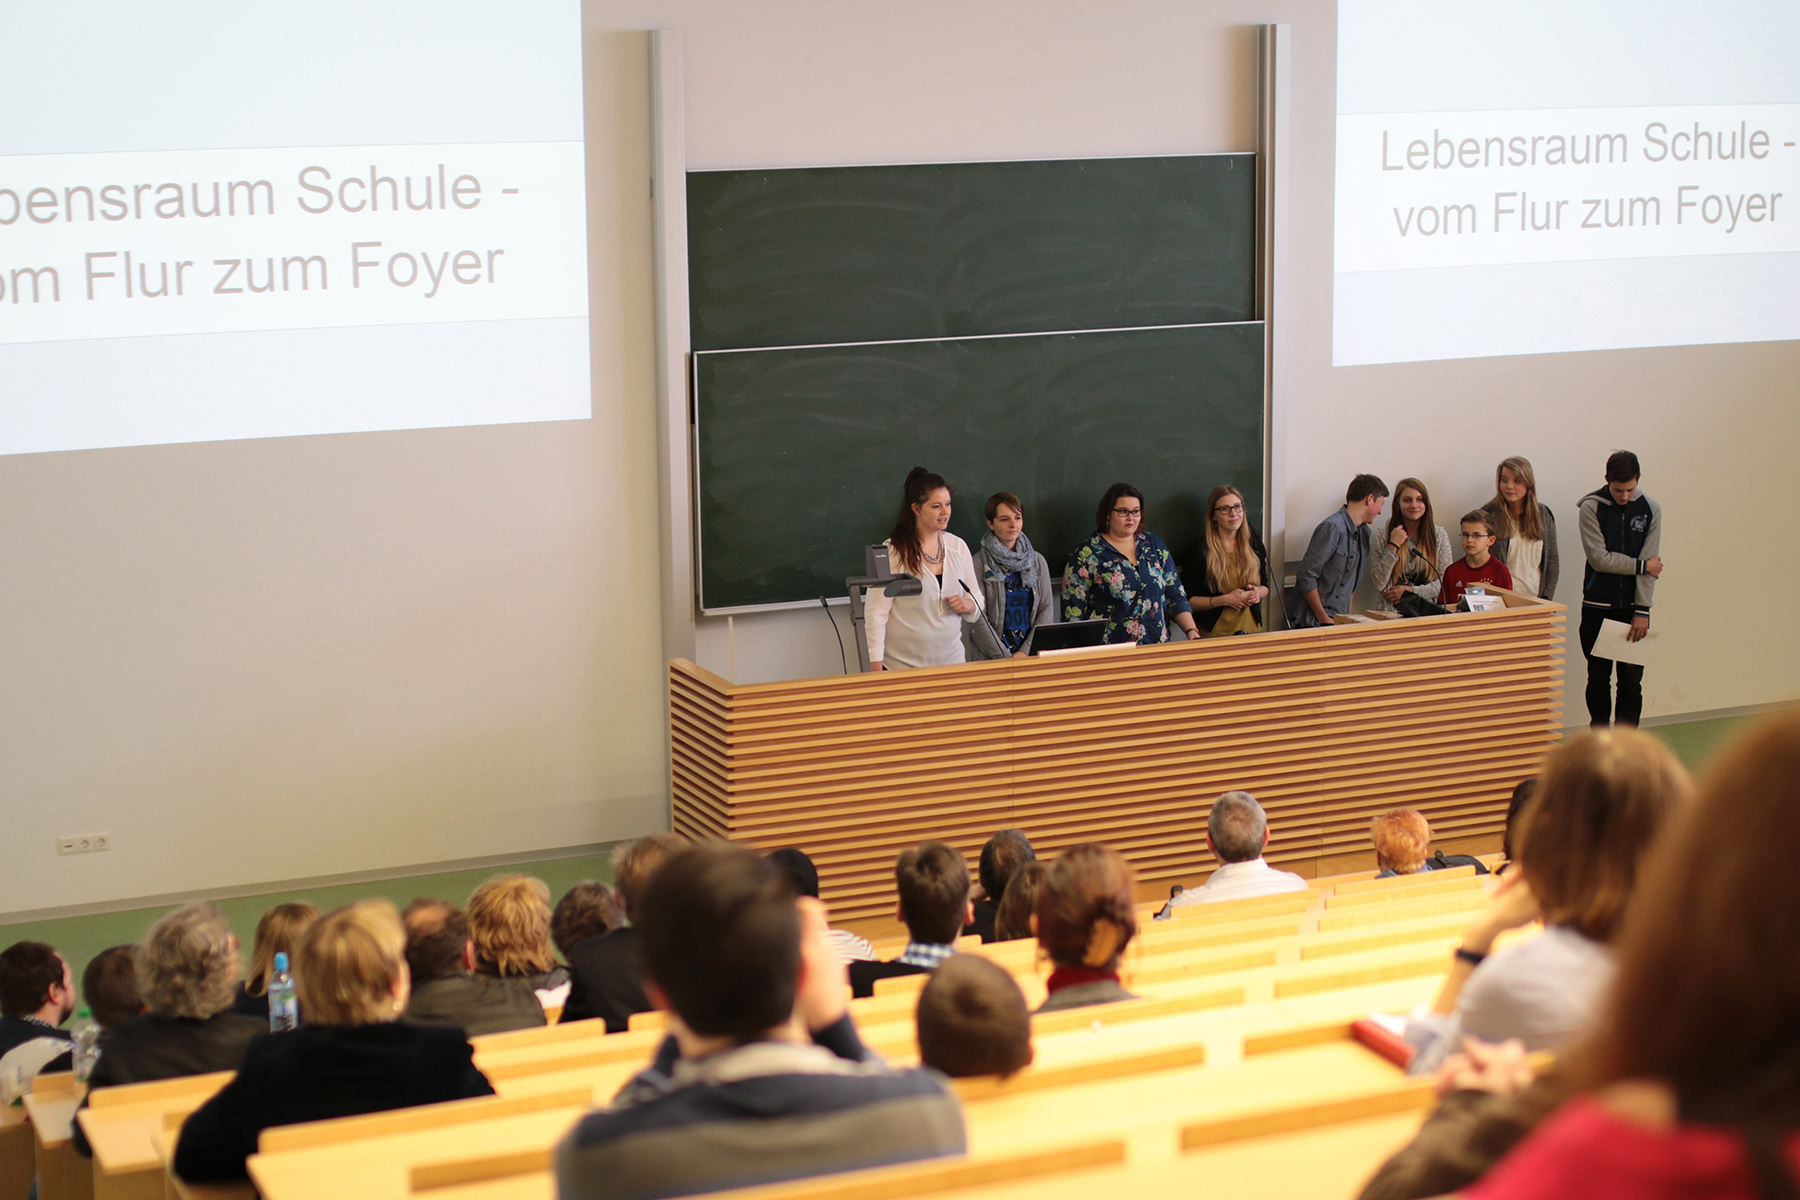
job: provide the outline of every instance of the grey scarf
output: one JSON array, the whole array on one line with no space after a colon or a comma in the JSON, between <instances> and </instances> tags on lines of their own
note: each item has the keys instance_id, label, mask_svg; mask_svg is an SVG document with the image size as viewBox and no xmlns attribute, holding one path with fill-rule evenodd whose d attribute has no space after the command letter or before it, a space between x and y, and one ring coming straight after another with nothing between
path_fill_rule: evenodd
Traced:
<instances>
[{"instance_id":1,"label":"grey scarf","mask_svg":"<svg viewBox=\"0 0 1800 1200\"><path fill-rule=\"evenodd\" d=\"M1003 580L1005 575L1012 572L1019 572L1022 579L1029 581L1033 570L1034 552L1028 537L1021 532L1013 549L1009 550L990 531L983 534L981 549L984 560L984 581L996 582Z\"/></svg>"}]
</instances>

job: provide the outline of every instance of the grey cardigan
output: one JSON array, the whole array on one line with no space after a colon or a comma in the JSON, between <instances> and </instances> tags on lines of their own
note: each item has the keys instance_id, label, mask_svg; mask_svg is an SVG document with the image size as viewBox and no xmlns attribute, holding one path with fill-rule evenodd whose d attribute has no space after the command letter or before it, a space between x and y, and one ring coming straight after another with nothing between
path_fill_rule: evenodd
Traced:
<instances>
[{"instance_id":1,"label":"grey cardigan","mask_svg":"<svg viewBox=\"0 0 1800 1200\"><path fill-rule=\"evenodd\" d=\"M1553 600L1559 576L1560 566L1555 517L1549 507L1540 503L1539 507L1544 532L1543 555L1540 573L1540 597ZM1511 538L1500 537L1496 541L1491 553L1505 564ZM1498 515L1497 501L1491 500L1482 507L1487 512Z\"/></svg>"},{"instance_id":2,"label":"grey cardigan","mask_svg":"<svg viewBox=\"0 0 1800 1200\"><path fill-rule=\"evenodd\" d=\"M1393 606L1382 594L1391 575L1399 552L1389 540L1391 525L1384 527L1380 534L1371 536L1371 562L1368 579L1375 592L1370 606L1377 611L1393 611ZM1423 599L1436 603L1440 592L1443 572L1452 560L1450 540L1443 526L1434 524L1435 554L1433 561L1440 577L1413 589Z\"/></svg>"},{"instance_id":3,"label":"grey cardigan","mask_svg":"<svg viewBox=\"0 0 1800 1200\"><path fill-rule=\"evenodd\" d=\"M998 659L1009 657L995 631L1003 627L1005 603L1005 590L1003 581L988 578L984 554L978 552L974 557L974 568L982 583L982 618L964 625L965 640L972 659ZM1023 581L1033 592L1033 609L1030 625L1033 633L1042 624L1057 621L1058 603L1047 562L1041 553L1034 551L1031 577ZM1023 647L1028 650L1032 641L1029 633Z\"/></svg>"}]
</instances>

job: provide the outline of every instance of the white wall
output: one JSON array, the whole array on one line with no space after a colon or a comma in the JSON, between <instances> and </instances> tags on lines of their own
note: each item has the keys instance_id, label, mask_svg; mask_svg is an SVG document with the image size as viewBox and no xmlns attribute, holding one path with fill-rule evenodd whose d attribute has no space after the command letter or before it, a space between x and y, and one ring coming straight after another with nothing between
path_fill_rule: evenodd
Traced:
<instances>
[{"instance_id":1,"label":"white wall","mask_svg":"<svg viewBox=\"0 0 1800 1200\"><path fill-rule=\"evenodd\" d=\"M1655 609L1664 660L1647 674L1647 715L1685 714L1768 703L1795 696L1800 628L1760 616L1777 596L1800 588L1800 567L1749 533L1787 508L1787 461L1800 443L1800 407L1794 401L1800 344L1784 342L1332 369L1330 362L1335 6L1323 0L1145 0L1110 6L1079 0L766 0L738 5L706 0L612 0L589 8L589 23L620 31L656 27L680 29L685 37L689 163L691 169L1254 150L1255 23L1280 21L1294 26L1287 508L1292 558L1356 471L1425 478L1446 521L1491 496L1494 463L1514 453L1534 461L1543 497L1561 520L1562 600L1578 601L1581 569L1574 501L1600 484L1604 457L1616 447L1636 449L1645 466L1644 487L1664 505L1666 572ZM838 647L817 610L740 617L735 621L736 677L743 682L838 670ZM705 620L696 637L703 666L729 670L725 621ZM1569 719L1581 719L1579 656L1570 672ZM1707 530L1702 513L1723 518Z\"/></svg>"}]
</instances>

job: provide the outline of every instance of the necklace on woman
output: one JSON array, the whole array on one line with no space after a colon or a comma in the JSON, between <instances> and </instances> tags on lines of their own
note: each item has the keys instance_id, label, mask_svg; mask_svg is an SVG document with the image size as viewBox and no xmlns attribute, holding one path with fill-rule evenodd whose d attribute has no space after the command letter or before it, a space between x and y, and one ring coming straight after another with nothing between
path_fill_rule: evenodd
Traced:
<instances>
[{"instance_id":1,"label":"necklace on woman","mask_svg":"<svg viewBox=\"0 0 1800 1200\"><path fill-rule=\"evenodd\" d=\"M935 556L924 553L923 546L921 546L920 553L926 563L933 565L937 565L943 563L944 553L943 543L940 538L938 552Z\"/></svg>"}]
</instances>

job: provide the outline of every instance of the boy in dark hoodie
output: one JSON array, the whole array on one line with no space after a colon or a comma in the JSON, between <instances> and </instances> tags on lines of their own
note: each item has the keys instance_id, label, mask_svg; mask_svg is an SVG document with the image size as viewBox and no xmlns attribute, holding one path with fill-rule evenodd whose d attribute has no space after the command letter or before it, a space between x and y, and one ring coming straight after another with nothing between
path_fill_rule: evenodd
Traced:
<instances>
[{"instance_id":1,"label":"boy in dark hoodie","mask_svg":"<svg viewBox=\"0 0 1800 1200\"><path fill-rule=\"evenodd\" d=\"M1592 725L1600 729L1612 723L1637 726L1641 712L1643 666L1595 657L1592 652L1603 621L1613 620L1630 625L1629 640L1638 641L1648 632L1650 610L1655 584L1664 569L1660 553L1660 506L1639 491L1640 465L1635 453L1618 450L1606 460L1606 485L1582 498L1579 504L1579 526L1586 561L1580 639L1588 668L1586 699ZM1616 705L1612 691L1615 665L1618 679Z\"/></svg>"}]
</instances>

